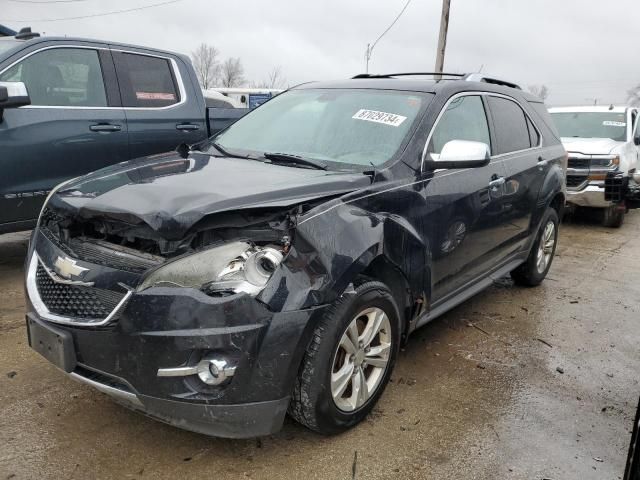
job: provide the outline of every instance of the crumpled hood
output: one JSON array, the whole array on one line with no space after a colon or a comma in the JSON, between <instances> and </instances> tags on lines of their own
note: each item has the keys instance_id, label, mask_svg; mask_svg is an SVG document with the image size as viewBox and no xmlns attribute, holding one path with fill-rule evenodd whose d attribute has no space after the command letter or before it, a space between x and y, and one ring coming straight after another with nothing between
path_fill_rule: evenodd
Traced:
<instances>
[{"instance_id":1,"label":"crumpled hood","mask_svg":"<svg viewBox=\"0 0 640 480\"><path fill-rule=\"evenodd\" d=\"M115 219L132 224L144 222L165 238L181 238L187 230L204 217L213 213L260 207L286 207L311 200L348 193L371 184L370 178L362 173L326 171L270 164L252 160L216 157L201 153L192 153L185 159L174 153L170 153L126 162L91 173L67 185L52 197L51 204L82 218L98 217Z\"/></svg>"},{"instance_id":2,"label":"crumpled hood","mask_svg":"<svg viewBox=\"0 0 640 480\"><path fill-rule=\"evenodd\" d=\"M586 155L606 155L614 153L614 150L623 146L625 142L617 141L607 138L583 138L563 137L561 140L567 152L580 153Z\"/></svg>"}]
</instances>

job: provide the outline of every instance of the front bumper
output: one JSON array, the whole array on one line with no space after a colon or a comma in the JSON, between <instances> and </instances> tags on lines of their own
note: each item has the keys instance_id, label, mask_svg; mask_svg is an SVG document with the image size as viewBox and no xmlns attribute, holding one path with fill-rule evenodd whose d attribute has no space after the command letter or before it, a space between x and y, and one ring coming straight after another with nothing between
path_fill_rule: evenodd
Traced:
<instances>
[{"instance_id":1,"label":"front bumper","mask_svg":"<svg viewBox=\"0 0 640 480\"><path fill-rule=\"evenodd\" d=\"M611 206L612 202L605 200L605 196L604 183L602 186L590 184L583 189L578 191L567 190L567 202L576 205L584 207L601 208L605 208Z\"/></svg>"},{"instance_id":2,"label":"front bumper","mask_svg":"<svg viewBox=\"0 0 640 480\"><path fill-rule=\"evenodd\" d=\"M43 309L36 285L32 280L33 268L29 268L27 279L27 320L30 330L41 327L68 339L62 362L33 345L34 335L29 334L32 347L74 378L109 395L121 404L178 427L214 436L238 438L267 435L281 428L299 365L314 328L324 310L323 306L300 310L271 312L264 304L245 294L219 298L209 297L198 290L186 288L150 288L141 292L132 291L108 323L75 325L72 319L57 318ZM158 369L194 366L202 357L212 355L223 358L236 368L234 376L225 383L217 386L204 384L195 374L178 377L158 377ZM98 271L100 266L90 265Z\"/></svg>"}]
</instances>

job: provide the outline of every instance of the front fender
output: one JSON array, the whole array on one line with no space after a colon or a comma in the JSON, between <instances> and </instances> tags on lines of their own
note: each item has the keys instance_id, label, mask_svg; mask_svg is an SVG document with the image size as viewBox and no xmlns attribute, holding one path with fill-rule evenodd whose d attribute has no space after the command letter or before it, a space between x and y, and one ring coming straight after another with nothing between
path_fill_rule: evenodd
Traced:
<instances>
[{"instance_id":1,"label":"front fender","mask_svg":"<svg viewBox=\"0 0 640 480\"><path fill-rule=\"evenodd\" d=\"M428 284L428 249L417 232L407 220L400 216L381 213L374 213L353 204L337 202L330 209L303 217L297 226L290 252L259 298L275 310L293 310L331 303L337 299L358 274L362 273L376 258L383 256L404 275L412 292L422 292Z\"/></svg>"}]
</instances>

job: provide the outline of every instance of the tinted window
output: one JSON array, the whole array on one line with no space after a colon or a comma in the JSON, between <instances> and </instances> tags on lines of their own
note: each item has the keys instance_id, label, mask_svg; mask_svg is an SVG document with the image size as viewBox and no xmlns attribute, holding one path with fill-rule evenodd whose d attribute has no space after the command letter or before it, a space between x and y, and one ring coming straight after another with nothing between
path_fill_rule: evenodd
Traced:
<instances>
[{"instance_id":1,"label":"tinted window","mask_svg":"<svg viewBox=\"0 0 640 480\"><path fill-rule=\"evenodd\" d=\"M428 152L434 154L439 154L446 143L452 140L463 140L480 142L490 145L490 138L486 114L482 100L480 96L462 96L452 101L448 106L438 123L433 133L429 147Z\"/></svg>"},{"instance_id":2,"label":"tinted window","mask_svg":"<svg viewBox=\"0 0 640 480\"><path fill-rule=\"evenodd\" d=\"M560 135L544 103L533 102L529 102L529 106L533 108L539 117L555 136L559 139Z\"/></svg>"},{"instance_id":3,"label":"tinted window","mask_svg":"<svg viewBox=\"0 0 640 480\"><path fill-rule=\"evenodd\" d=\"M488 99L492 114L497 145L496 150L497 155L526 149L530 148L530 140L526 117L521 107L513 101L500 97L488 96Z\"/></svg>"},{"instance_id":4,"label":"tinted window","mask_svg":"<svg viewBox=\"0 0 640 480\"><path fill-rule=\"evenodd\" d=\"M174 104L180 100L170 63L168 59L127 53L116 53L114 56L121 87L123 106L128 107L162 107Z\"/></svg>"},{"instance_id":5,"label":"tinted window","mask_svg":"<svg viewBox=\"0 0 640 480\"><path fill-rule=\"evenodd\" d=\"M528 117L526 117L527 125L529 133L530 143L531 148L532 147L537 147L540 143L540 136L535 127L531 121Z\"/></svg>"},{"instance_id":6,"label":"tinted window","mask_svg":"<svg viewBox=\"0 0 640 480\"><path fill-rule=\"evenodd\" d=\"M0 77L0 81L25 82L33 106L59 106L63 107L80 106L106 107L107 103L102 73L97 51L89 49L81 49L62 48L41 51L32 55L4 72Z\"/></svg>"}]
</instances>

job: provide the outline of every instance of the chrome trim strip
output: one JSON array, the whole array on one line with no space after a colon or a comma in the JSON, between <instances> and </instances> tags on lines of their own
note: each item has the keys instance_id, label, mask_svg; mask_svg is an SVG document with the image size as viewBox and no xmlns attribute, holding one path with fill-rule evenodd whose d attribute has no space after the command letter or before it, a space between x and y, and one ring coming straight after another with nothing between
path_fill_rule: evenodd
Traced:
<instances>
[{"instance_id":1,"label":"chrome trim strip","mask_svg":"<svg viewBox=\"0 0 640 480\"><path fill-rule=\"evenodd\" d=\"M144 408L143 404L137 396L133 393L118 389L95 381L73 372L67 374L74 380L92 387L99 391L119 400L126 402L138 408Z\"/></svg>"},{"instance_id":2,"label":"chrome trim strip","mask_svg":"<svg viewBox=\"0 0 640 480\"><path fill-rule=\"evenodd\" d=\"M76 326L103 326L111 322L113 319L129 299L133 293L132 289L128 291L121 300L106 318L98 321L86 319L73 319L69 317L64 317L50 312L42 300L39 294L36 283L36 276L38 261L45 266L35 251L30 261L26 281L27 293L34 308L40 317L51 322L65 325Z\"/></svg>"},{"instance_id":3,"label":"chrome trim strip","mask_svg":"<svg viewBox=\"0 0 640 480\"><path fill-rule=\"evenodd\" d=\"M33 55L46 50L63 48L84 49L108 51L113 51L151 57L164 59L170 61L177 84L180 97L180 101L176 103L163 107L135 107L83 106L42 106L32 105L20 107L22 109L52 109L75 110L114 110L153 111L171 109L183 105L187 100L187 95L182 76L178 65L174 58L165 56L120 49L112 49L105 47L78 45L61 44L44 47L33 51L15 61L0 71L0 76L9 69Z\"/></svg>"},{"instance_id":4,"label":"chrome trim strip","mask_svg":"<svg viewBox=\"0 0 640 480\"><path fill-rule=\"evenodd\" d=\"M539 138L539 143L537 146L515 151L491 156L491 159L499 159L503 157L513 155L538 149L541 149L543 145L543 137L539 128L527 112L525 108L514 98L507 95L497 93L482 91L470 91L468 92L461 92L456 94L449 98L439 113L432 127L426 140L421 159L421 166L420 171L424 173L424 163L427 153L427 149L437 126L449 105L453 101L458 98L466 96L490 96L507 99L517 104L522 110L527 118L537 131ZM491 129L488 118L487 120L487 125L490 131Z\"/></svg>"},{"instance_id":5,"label":"chrome trim strip","mask_svg":"<svg viewBox=\"0 0 640 480\"><path fill-rule=\"evenodd\" d=\"M194 366L188 367L164 368L159 368L157 372L157 377L178 377L194 375L198 373L198 365Z\"/></svg>"}]
</instances>

